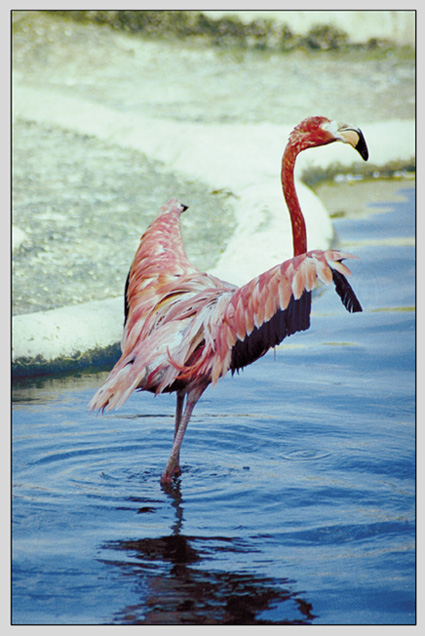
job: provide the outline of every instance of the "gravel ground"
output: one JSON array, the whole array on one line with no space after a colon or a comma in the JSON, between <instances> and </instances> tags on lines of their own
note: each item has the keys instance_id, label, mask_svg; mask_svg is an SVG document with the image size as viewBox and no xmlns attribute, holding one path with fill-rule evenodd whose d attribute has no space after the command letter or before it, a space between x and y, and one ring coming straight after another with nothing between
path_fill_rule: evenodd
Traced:
<instances>
[{"instance_id":1,"label":"gravel ground","mask_svg":"<svg viewBox=\"0 0 425 636\"><path fill-rule=\"evenodd\" d=\"M103 143L96 138L20 120L14 127L14 151L13 221L24 233L24 240L13 256L13 313L28 313L123 294L124 282L141 234L153 219L161 204L172 195L190 203L190 211L183 218L183 230L190 258L202 269L210 269L233 227L233 218L226 193L212 193L204 183L184 182L173 174L165 172L162 166L137 152ZM211 240L216 248L211 251Z\"/></svg>"}]
</instances>

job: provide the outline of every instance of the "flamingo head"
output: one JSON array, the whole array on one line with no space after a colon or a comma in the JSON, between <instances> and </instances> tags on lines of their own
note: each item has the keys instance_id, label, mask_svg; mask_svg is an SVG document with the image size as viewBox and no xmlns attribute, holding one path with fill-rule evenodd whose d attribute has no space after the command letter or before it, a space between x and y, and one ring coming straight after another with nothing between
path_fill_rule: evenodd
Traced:
<instances>
[{"instance_id":1,"label":"flamingo head","mask_svg":"<svg viewBox=\"0 0 425 636\"><path fill-rule=\"evenodd\" d=\"M360 129L343 123L332 121L325 117L317 116L305 119L297 126L293 130L289 137L289 144L295 147L298 152L310 147L325 145L337 141L341 141L349 144L358 151L362 158L367 161L369 154L365 139Z\"/></svg>"}]
</instances>

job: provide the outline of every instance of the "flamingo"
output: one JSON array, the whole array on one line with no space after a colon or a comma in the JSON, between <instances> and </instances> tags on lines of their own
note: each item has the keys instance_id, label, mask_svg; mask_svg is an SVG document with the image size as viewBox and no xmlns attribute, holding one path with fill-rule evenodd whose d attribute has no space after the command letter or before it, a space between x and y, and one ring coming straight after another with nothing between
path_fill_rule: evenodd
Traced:
<instances>
[{"instance_id":1,"label":"flamingo","mask_svg":"<svg viewBox=\"0 0 425 636\"><path fill-rule=\"evenodd\" d=\"M275 266L240 287L198 270L188 259L182 240L180 217L188 208L173 198L169 200L143 235L126 280L124 333L121 344L122 355L90 402L89 410L102 411L120 407L136 389L156 393L175 392L177 396L173 444L169 458L161 477L162 484L167 486L180 472L180 447L195 405L210 384L215 385L229 370L233 373L255 361L285 338L310 327L311 292L320 283L333 284L348 312L361 312L362 308L346 277L350 272L343 260L357 257L334 249L307 251L306 227L295 189L294 170L296 157L302 150L339 141L349 144L356 149L364 160L368 159L367 145L360 129L321 117L309 117L296 126L290 135L282 159L281 182L292 225L294 257Z\"/></svg>"}]
</instances>

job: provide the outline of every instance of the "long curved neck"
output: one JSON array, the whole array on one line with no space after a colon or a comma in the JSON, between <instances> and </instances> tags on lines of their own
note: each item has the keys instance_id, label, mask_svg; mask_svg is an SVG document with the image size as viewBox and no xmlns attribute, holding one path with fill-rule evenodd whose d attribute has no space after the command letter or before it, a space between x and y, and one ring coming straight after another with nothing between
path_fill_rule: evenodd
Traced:
<instances>
[{"instance_id":1,"label":"long curved neck","mask_svg":"<svg viewBox=\"0 0 425 636\"><path fill-rule=\"evenodd\" d=\"M294 256L307 252L307 239L305 222L296 193L294 181L294 168L296 158L300 149L294 146L289 143L286 148L282 160L281 180L283 192L290 216L292 228Z\"/></svg>"}]
</instances>

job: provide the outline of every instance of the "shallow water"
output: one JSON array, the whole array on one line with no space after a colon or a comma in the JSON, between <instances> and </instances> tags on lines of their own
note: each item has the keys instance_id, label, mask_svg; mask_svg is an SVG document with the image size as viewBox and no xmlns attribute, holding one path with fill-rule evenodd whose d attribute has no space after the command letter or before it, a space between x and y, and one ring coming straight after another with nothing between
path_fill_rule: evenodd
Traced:
<instances>
[{"instance_id":1,"label":"shallow water","mask_svg":"<svg viewBox=\"0 0 425 636\"><path fill-rule=\"evenodd\" d=\"M410 183L400 186L400 198L355 217L350 215L334 221L344 249L353 251L362 259L351 263L353 285L365 310L362 314L348 315L330 287L315 295L311 330L297 335L234 378L230 375L203 395L191 422L182 447L183 472L173 488L165 492L158 482L172 442L174 397L135 393L119 411L99 417L87 414L87 403L104 376L104 372L68 378L37 379L14 386L13 431L13 579L12 619L15 624L137 624L270 624L293 623L322 624L412 624L415 620L415 389L414 188Z\"/></svg>"}]
</instances>

